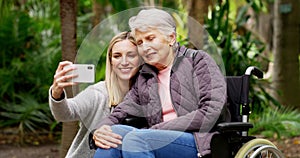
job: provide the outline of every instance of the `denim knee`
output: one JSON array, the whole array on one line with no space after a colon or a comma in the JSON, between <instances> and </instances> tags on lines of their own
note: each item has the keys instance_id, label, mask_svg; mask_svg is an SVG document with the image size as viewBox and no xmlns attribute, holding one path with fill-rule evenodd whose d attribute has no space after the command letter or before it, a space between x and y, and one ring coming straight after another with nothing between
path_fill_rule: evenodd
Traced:
<instances>
[{"instance_id":1,"label":"denim knee","mask_svg":"<svg viewBox=\"0 0 300 158\"><path fill-rule=\"evenodd\" d=\"M94 156L94 158L121 158L121 150L117 148L104 149L98 148L95 153Z\"/></svg>"},{"instance_id":2,"label":"denim knee","mask_svg":"<svg viewBox=\"0 0 300 158\"><path fill-rule=\"evenodd\" d=\"M122 147L123 153L124 151L131 152L142 152L146 150L146 151L150 150L150 148L147 141L146 140L144 136L143 138L143 133L136 131L132 131L128 133L127 134L123 139Z\"/></svg>"}]
</instances>

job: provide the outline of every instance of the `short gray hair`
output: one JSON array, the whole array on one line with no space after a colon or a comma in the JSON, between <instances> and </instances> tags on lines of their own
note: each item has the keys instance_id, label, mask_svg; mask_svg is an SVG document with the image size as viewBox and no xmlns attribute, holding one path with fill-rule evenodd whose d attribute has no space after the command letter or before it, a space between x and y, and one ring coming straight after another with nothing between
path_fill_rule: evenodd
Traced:
<instances>
[{"instance_id":1,"label":"short gray hair","mask_svg":"<svg viewBox=\"0 0 300 158\"><path fill-rule=\"evenodd\" d=\"M147 30L151 28L157 29L166 35L171 35L169 34L175 33L176 35L176 24L173 17L167 12L166 11L154 8L150 8L152 9L145 9L140 11L137 15L130 18L129 21L129 25L132 32L134 35L136 30L142 31L142 32Z\"/></svg>"}]
</instances>

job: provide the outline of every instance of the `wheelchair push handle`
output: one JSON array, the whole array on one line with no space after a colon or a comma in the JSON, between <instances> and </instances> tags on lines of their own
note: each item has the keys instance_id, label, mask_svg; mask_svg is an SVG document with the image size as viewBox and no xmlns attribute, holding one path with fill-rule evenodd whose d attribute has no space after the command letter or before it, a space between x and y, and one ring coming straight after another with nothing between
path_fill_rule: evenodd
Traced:
<instances>
[{"instance_id":1,"label":"wheelchair push handle","mask_svg":"<svg viewBox=\"0 0 300 158\"><path fill-rule=\"evenodd\" d=\"M254 66L251 66L247 68L245 74L246 75L250 75L248 76L253 75L259 78L260 79L264 78L263 77L263 72L261 70Z\"/></svg>"}]
</instances>

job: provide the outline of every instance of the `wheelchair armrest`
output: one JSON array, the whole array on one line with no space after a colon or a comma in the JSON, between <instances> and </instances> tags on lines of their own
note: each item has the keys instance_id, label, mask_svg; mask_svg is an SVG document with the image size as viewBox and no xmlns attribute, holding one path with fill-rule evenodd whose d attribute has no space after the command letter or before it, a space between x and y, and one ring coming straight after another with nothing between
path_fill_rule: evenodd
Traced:
<instances>
[{"instance_id":1,"label":"wheelchair armrest","mask_svg":"<svg viewBox=\"0 0 300 158\"><path fill-rule=\"evenodd\" d=\"M148 126L148 125L147 121L145 117L141 117L131 116L131 115L127 117L120 123L122 124L132 126L138 128L147 128Z\"/></svg>"},{"instance_id":2,"label":"wheelchair armrest","mask_svg":"<svg viewBox=\"0 0 300 158\"><path fill-rule=\"evenodd\" d=\"M239 131L247 131L251 128L253 128L253 125L251 123L239 122L226 122L222 123L219 123L217 126L217 131L221 132L222 133L228 132Z\"/></svg>"}]
</instances>

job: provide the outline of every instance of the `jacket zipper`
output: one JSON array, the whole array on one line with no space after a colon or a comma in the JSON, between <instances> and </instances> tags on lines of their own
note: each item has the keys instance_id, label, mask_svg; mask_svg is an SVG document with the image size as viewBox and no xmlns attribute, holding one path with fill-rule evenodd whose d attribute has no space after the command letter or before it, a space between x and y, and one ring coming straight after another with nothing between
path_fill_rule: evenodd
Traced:
<instances>
[{"instance_id":1,"label":"jacket zipper","mask_svg":"<svg viewBox=\"0 0 300 158\"><path fill-rule=\"evenodd\" d=\"M163 122L163 113L162 115L163 111L163 110L160 96L158 95L159 99L158 99L160 106L160 112L161 120L159 121ZM160 94L159 93L159 89L157 86L157 94ZM159 80L157 76L153 76L157 79L155 80L158 81ZM158 82L157 83L158 85Z\"/></svg>"},{"instance_id":2,"label":"jacket zipper","mask_svg":"<svg viewBox=\"0 0 300 158\"><path fill-rule=\"evenodd\" d=\"M194 132L193 135L195 140L195 144L198 152L197 155L198 158L201 158L202 156L200 152L200 148L197 142L199 141L198 138Z\"/></svg>"},{"instance_id":3,"label":"jacket zipper","mask_svg":"<svg viewBox=\"0 0 300 158\"><path fill-rule=\"evenodd\" d=\"M172 97L171 88L171 82L172 72L173 64L170 71L170 77L169 81L170 79L169 85L169 89L170 97L172 105L173 108L178 118L178 113L174 105Z\"/></svg>"}]
</instances>

